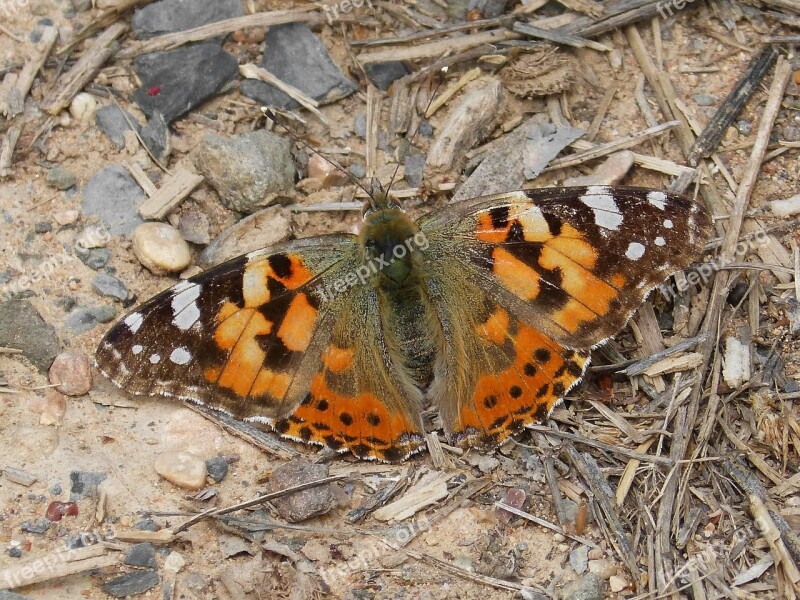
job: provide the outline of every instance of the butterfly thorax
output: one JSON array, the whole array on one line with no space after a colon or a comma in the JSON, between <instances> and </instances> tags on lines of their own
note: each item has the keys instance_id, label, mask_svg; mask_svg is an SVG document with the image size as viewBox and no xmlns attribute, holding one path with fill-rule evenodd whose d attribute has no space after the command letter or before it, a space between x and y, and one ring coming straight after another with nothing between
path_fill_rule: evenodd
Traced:
<instances>
[{"instance_id":1,"label":"butterfly thorax","mask_svg":"<svg viewBox=\"0 0 800 600\"><path fill-rule=\"evenodd\" d=\"M377 301L381 308L382 326L389 346L401 350L396 355L405 357L405 367L418 386L422 388L430 384L436 336L430 333L432 309L424 291L424 277L425 251L428 247L428 241L412 220L402 210L391 207L366 214L360 235L364 263L373 271L370 281L377 294Z\"/></svg>"}]
</instances>

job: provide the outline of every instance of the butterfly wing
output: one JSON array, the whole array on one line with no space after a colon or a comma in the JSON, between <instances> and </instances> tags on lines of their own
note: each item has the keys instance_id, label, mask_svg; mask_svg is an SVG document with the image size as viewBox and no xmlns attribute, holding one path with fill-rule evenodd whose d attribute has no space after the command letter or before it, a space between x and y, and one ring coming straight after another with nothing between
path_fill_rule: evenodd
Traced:
<instances>
[{"instance_id":1,"label":"butterfly wing","mask_svg":"<svg viewBox=\"0 0 800 600\"><path fill-rule=\"evenodd\" d=\"M439 356L431 398L438 406L449 433L493 445L530 422L542 419L582 374L588 362L588 353L573 351L591 348L620 330L653 287L675 271L686 267L700 252L711 227L708 215L684 197L643 189L593 186L587 187L542 189L468 200L423 217L418 223L428 239L431 275L428 286L440 320L454 342ZM469 347L477 332L481 345ZM454 305L451 298L471 299Z\"/></svg>"},{"instance_id":2,"label":"butterfly wing","mask_svg":"<svg viewBox=\"0 0 800 600\"><path fill-rule=\"evenodd\" d=\"M356 237L343 235L304 239L239 257L176 285L149 300L119 321L105 336L96 353L97 367L118 386L134 394L171 396L212 406L242 419L270 423L283 435L329 446L341 451L349 449L364 457L403 456L416 449L420 417L400 409L404 392L392 379L391 364L375 359L369 337L356 337L355 331L366 332L381 344L380 332L368 329L378 321L376 307L368 303L368 286L353 285L354 269L359 263ZM358 316L349 315L358 306Z\"/></svg>"}]
</instances>

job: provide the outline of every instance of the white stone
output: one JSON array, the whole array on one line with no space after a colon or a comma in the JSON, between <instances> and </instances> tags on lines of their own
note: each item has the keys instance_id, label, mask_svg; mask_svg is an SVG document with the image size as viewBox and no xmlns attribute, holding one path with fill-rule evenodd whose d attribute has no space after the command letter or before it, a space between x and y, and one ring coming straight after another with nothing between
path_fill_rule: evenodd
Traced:
<instances>
[{"instance_id":1,"label":"white stone","mask_svg":"<svg viewBox=\"0 0 800 600\"><path fill-rule=\"evenodd\" d=\"M173 273L182 271L190 264L192 256L190 247L177 230L169 225L163 223L147 222L137 227L133 234L133 250L136 257L142 265L155 274Z\"/></svg>"},{"instance_id":2,"label":"white stone","mask_svg":"<svg viewBox=\"0 0 800 600\"><path fill-rule=\"evenodd\" d=\"M614 575L609 578L609 583L610 587L613 592L618 593L624 590L628 587L628 583L622 576Z\"/></svg>"},{"instance_id":3,"label":"white stone","mask_svg":"<svg viewBox=\"0 0 800 600\"><path fill-rule=\"evenodd\" d=\"M69 109L70 115L77 121L83 124L90 123L94 121L96 110L97 112L97 102L91 94L83 92L76 95L71 102Z\"/></svg>"},{"instance_id":4,"label":"white stone","mask_svg":"<svg viewBox=\"0 0 800 600\"><path fill-rule=\"evenodd\" d=\"M154 466L157 473L166 480L180 487L193 490L198 490L204 487L206 480L206 462L197 455L184 451L169 451L158 456Z\"/></svg>"}]
</instances>

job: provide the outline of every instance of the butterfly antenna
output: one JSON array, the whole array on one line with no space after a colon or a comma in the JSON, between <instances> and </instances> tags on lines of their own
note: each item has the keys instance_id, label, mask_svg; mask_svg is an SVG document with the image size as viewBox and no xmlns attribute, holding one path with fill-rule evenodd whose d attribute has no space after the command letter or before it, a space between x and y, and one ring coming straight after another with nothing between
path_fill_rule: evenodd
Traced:
<instances>
[{"instance_id":1,"label":"butterfly antenna","mask_svg":"<svg viewBox=\"0 0 800 600\"><path fill-rule=\"evenodd\" d=\"M308 151L320 157L341 172L353 183L368 195L370 205L374 208L376 207L376 201L374 196L358 179L336 162L320 153L299 137L288 127L277 121L275 112L267 107L261 107L262 114L285 132L294 141L299 144Z\"/></svg>"},{"instance_id":2,"label":"butterfly antenna","mask_svg":"<svg viewBox=\"0 0 800 600\"><path fill-rule=\"evenodd\" d=\"M445 77L449 67L445 66L440 71L443 76L439 81L433 92L425 109L422 114L426 115L437 95L444 81ZM398 162L386 190L387 198L390 192L396 176L398 172L400 164ZM420 128L421 120L412 134L409 144L413 145Z\"/></svg>"}]
</instances>

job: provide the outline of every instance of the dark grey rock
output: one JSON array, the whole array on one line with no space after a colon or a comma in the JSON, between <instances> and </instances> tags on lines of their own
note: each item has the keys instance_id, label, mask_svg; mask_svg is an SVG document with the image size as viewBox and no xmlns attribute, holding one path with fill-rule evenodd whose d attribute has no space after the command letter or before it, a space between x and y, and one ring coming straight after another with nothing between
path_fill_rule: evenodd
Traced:
<instances>
[{"instance_id":1,"label":"dark grey rock","mask_svg":"<svg viewBox=\"0 0 800 600\"><path fill-rule=\"evenodd\" d=\"M143 519L134 524L134 529L142 531L150 531L155 532L160 530L158 524L154 520L147 518L148 519Z\"/></svg>"},{"instance_id":2,"label":"dark grey rock","mask_svg":"<svg viewBox=\"0 0 800 600\"><path fill-rule=\"evenodd\" d=\"M332 60L325 46L306 25L297 23L269 27L264 43L261 65L279 79L299 89L322 104L334 102L356 91L356 85L349 80ZM257 80L246 80L241 83L241 93L265 105L285 109L292 109L298 106L297 102L273 86Z\"/></svg>"},{"instance_id":3,"label":"dark grey rock","mask_svg":"<svg viewBox=\"0 0 800 600\"><path fill-rule=\"evenodd\" d=\"M111 251L105 248L96 248L85 251L87 250L80 251L79 249L76 253L79 259L90 268L97 271L107 266L111 258Z\"/></svg>"},{"instance_id":4,"label":"dark grey rock","mask_svg":"<svg viewBox=\"0 0 800 600\"><path fill-rule=\"evenodd\" d=\"M49 489L50 494L53 496L59 496L63 493L63 489L61 483L54 483Z\"/></svg>"},{"instance_id":5,"label":"dark grey rock","mask_svg":"<svg viewBox=\"0 0 800 600\"><path fill-rule=\"evenodd\" d=\"M34 227L34 232L37 234L42 234L52 232L53 228L52 224L48 222L37 222Z\"/></svg>"},{"instance_id":6,"label":"dark grey rock","mask_svg":"<svg viewBox=\"0 0 800 600\"><path fill-rule=\"evenodd\" d=\"M47 371L60 350L60 344L54 328L46 323L34 306L28 300L18 299L0 303L0 346L15 348L21 350L24 356L42 371Z\"/></svg>"},{"instance_id":7,"label":"dark grey rock","mask_svg":"<svg viewBox=\"0 0 800 600\"><path fill-rule=\"evenodd\" d=\"M116 309L112 306L94 306L92 307L80 308L75 310L70 314L65 323L65 328L76 334L82 334L94 328L97 324L109 322L115 318L117 313Z\"/></svg>"},{"instance_id":8,"label":"dark grey rock","mask_svg":"<svg viewBox=\"0 0 800 600\"><path fill-rule=\"evenodd\" d=\"M157 112L152 115L147 124L141 131L141 136L142 140L149 150L159 159L167 157L170 153L169 132L167 123L164 117L161 113Z\"/></svg>"},{"instance_id":9,"label":"dark grey rock","mask_svg":"<svg viewBox=\"0 0 800 600\"><path fill-rule=\"evenodd\" d=\"M131 130L131 126L125 118L125 114L138 132L141 132L141 126L133 116L129 112L125 111L115 104L111 104L100 108L96 111L95 120L96 124L109 138L112 143L117 149L121 149L125 147L125 132Z\"/></svg>"},{"instance_id":10,"label":"dark grey rock","mask_svg":"<svg viewBox=\"0 0 800 600\"><path fill-rule=\"evenodd\" d=\"M162 0L143 7L136 10L132 19L131 26L137 37L144 39L173 32L182 31L226 19L243 16L244 12L241 0Z\"/></svg>"},{"instance_id":11,"label":"dark grey rock","mask_svg":"<svg viewBox=\"0 0 800 600\"><path fill-rule=\"evenodd\" d=\"M294 166L291 155L291 141L264 130L260 130L229 138L225 138L213 133L206 133L195 157L195 166L217 192L227 207L240 212L252 213L263 207L266 195L291 192L294 182Z\"/></svg>"},{"instance_id":12,"label":"dark grey rock","mask_svg":"<svg viewBox=\"0 0 800 600\"><path fill-rule=\"evenodd\" d=\"M467 13L471 10L476 10L480 11L481 18L486 19L494 19L504 14L507 2L506 0L469 0L467 7Z\"/></svg>"},{"instance_id":13,"label":"dark grey rock","mask_svg":"<svg viewBox=\"0 0 800 600\"><path fill-rule=\"evenodd\" d=\"M77 12L84 12L88 10L92 7L92 0L71 0L72 8Z\"/></svg>"},{"instance_id":14,"label":"dark grey rock","mask_svg":"<svg viewBox=\"0 0 800 600\"><path fill-rule=\"evenodd\" d=\"M52 187L58 190L66 190L76 185L77 181L75 175L62 166L57 166L52 168L48 171L46 181L48 186Z\"/></svg>"},{"instance_id":15,"label":"dark grey rock","mask_svg":"<svg viewBox=\"0 0 800 600\"><path fill-rule=\"evenodd\" d=\"M82 210L84 214L98 217L111 235L130 235L136 227L143 222L137 211L138 204L145 199L146 195L140 186L136 182L125 167L118 165L111 165L97 172L86 185L82 206Z\"/></svg>"},{"instance_id":16,"label":"dark grey rock","mask_svg":"<svg viewBox=\"0 0 800 600\"><path fill-rule=\"evenodd\" d=\"M200 211L190 210L180 215L180 230L181 234L186 241L196 244L203 245L208 245L211 241L208 218Z\"/></svg>"},{"instance_id":17,"label":"dark grey rock","mask_svg":"<svg viewBox=\"0 0 800 600\"><path fill-rule=\"evenodd\" d=\"M337 504L330 484L326 484L277 498L273 500L273 504L282 518L292 523L298 522L327 513ZM328 473L328 465L311 463L301 459L295 459L275 469L267 485L268 493L327 477Z\"/></svg>"},{"instance_id":18,"label":"dark grey rock","mask_svg":"<svg viewBox=\"0 0 800 600\"><path fill-rule=\"evenodd\" d=\"M123 562L127 565L141 567L146 567L154 569L157 567L156 556L154 546L150 543L139 543L132 546L127 553Z\"/></svg>"},{"instance_id":19,"label":"dark grey rock","mask_svg":"<svg viewBox=\"0 0 800 600\"><path fill-rule=\"evenodd\" d=\"M598 576L593 573L587 573L578 579L565 585L560 592L558 597L564 600L603 600L604 596L604 585Z\"/></svg>"},{"instance_id":20,"label":"dark grey rock","mask_svg":"<svg viewBox=\"0 0 800 600\"><path fill-rule=\"evenodd\" d=\"M741 135L745 135L745 136L750 134L752 130L752 125L750 121L746 119L741 119L736 122L736 127L738 131Z\"/></svg>"},{"instance_id":21,"label":"dark grey rock","mask_svg":"<svg viewBox=\"0 0 800 600\"><path fill-rule=\"evenodd\" d=\"M209 459L206 462L208 476L215 482L218 483L224 479L228 472L229 465L227 459L221 456L217 456Z\"/></svg>"},{"instance_id":22,"label":"dark grey rock","mask_svg":"<svg viewBox=\"0 0 800 600\"><path fill-rule=\"evenodd\" d=\"M420 187L423 180L423 171L426 160L426 156L420 153L410 153L405 157L404 162L405 171L404 172L404 177L410 186L415 187Z\"/></svg>"},{"instance_id":23,"label":"dark grey rock","mask_svg":"<svg viewBox=\"0 0 800 600\"><path fill-rule=\"evenodd\" d=\"M92 282L92 286L95 291L102 296L111 297L125 302L129 295L129 290L121 280L111 275L104 273L98 273L94 278Z\"/></svg>"},{"instance_id":24,"label":"dark grey rock","mask_svg":"<svg viewBox=\"0 0 800 600\"><path fill-rule=\"evenodd\" d=\"M123 598L127 596L132 596L140 594L155 587L159 582L159 577L156 571L152 570L138 571L123 575L107 582L102 585L103 590L108 594L116 598Z\"/></svg>"},{"instance_id":25,"label":"dark grey rock","mask_svg":"<svg viewBox=\"0 0 800 600\"><path fill-rule=\"evenodd\" d=\"M354 131L357 136L362 138L366 138L366 115L364 111L360 111L355 114L354 121Z\"/></svg>"},{"instance_id":26,"label":"dark grey rock","mask_svg":"<svg viewBox=\"0 0 800 600\"><path fill-rule=\"evenodd\" d=\"M205 42L164 52L156 52L137 57L134 62L134 68L143 85L134 93L133 98L146 114L151 117L156 113L161 113L166 122L170 123L174 120L213 96L227 84L238 77L238 61L215 43Z\"/></svg>"},{"instance_id":27,"label":"dark grey rock","mask_svg":"<svg viewBox=\"0 0 800 600\"><path fill-rule=\"evenodd\" d=\"M429 121L426 120L421 122L418 128L418 133L423 137L428 138L432 137L433 133L433 128Z\"/></svg>"},{"instance_id":28,"label":"dark grey rock","mask_svg":"<svg viewBox=\"0 0 800 600\"><path fill-rule=\"evenodd\" d=\"M43 534L48 531L52 523L47 518L39 518L32 520L27 520L20 524L20 529L24 532L38 534Z\"/></svg>"},{"instance_id":29,"label":"dark grey rock","mask_svg":"<svg viewBox=\"0 0 800 600\"><path fill-rule=\"evenodd\" d=\"M83 498L91 498L95 496L97 492L97 488L107 477L106 473L100 472L71 471L70 476L71 487L70 490L70 500L75 502Z\"/></svg>"},{"instance_id":30,"label":"dark grey rock","mask_svg":"<svg viewBox=\"0 0 800 600\"><path fill-rule=\"evenodd\" d=\"M401 61L392 61L383 63L369 63L364 67L367 75L374 85L383 91L387 91L391 84L395 81L409 74L409 72Z\"/></svg>"},{"instance_id":31,"label":"dark grey rock","mask_svg":"<svg viewBox=\"0 0 800 600\"><path fill-rule=\"evenodd\" d=\"M10 546L6 551L8 555L13 558L20 558L23 556L23 552L20 546ZM0 600L2 597L0 595Z\"/></svg>"}]
</instances>

